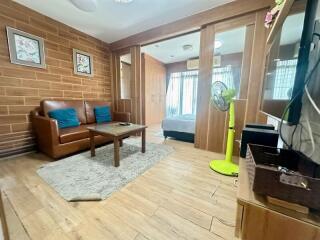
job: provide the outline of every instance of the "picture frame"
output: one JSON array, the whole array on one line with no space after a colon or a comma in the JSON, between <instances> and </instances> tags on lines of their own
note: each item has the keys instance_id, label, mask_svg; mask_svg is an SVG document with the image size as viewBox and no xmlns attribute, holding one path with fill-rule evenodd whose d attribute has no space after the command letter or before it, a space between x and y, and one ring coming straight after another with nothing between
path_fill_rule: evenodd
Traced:
<instances>
[{"instance_id":1,"label":"picture frame","mask_svg":"<svg viewBox=\"0 0 320 240\"><path fill-rule=\"evenodd\" d=\"M94 76L93 69L93 55L83 51L77 49L73 49L73 56L74 70L74 74L79 75L90 77L92 77Z\"/></svg>"},{"instance_id":2,"label":"picture frame","mask_svg":"<svg viewBox=\"0 0 320 240\"><path fill-rule=\"evenodd\" d=\"M9 48L10 62L14 64L22 65L31 67L42 68L46 68L45 59L44 40L40 37L33 35L17 29L8 26L6 27L8 44Z\"/></svg>"}]
</instances>

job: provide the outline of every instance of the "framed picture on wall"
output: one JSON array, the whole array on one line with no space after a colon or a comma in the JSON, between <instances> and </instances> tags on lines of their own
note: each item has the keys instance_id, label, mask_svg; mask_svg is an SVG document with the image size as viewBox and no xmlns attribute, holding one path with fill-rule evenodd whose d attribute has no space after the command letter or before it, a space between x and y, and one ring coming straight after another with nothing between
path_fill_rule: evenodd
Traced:
<instances>
[{"instance_id":1,"label":"framed picture on wall","mask_svg":"<svg viewBox=\"0 0 320 240\"><path fill-rule=\"evenodd\" d=\"M93 77L93 57L91 54L81 51L77 49L73 49L73 54L74 70L74 74L86 76L91 77Z\"/></svg>"},{"instance_id":2,"label":"framed picture on wall","mask_svg":"<svg viewBox=\"0 0 320 240\"><path fill-rule=\"evenodd\" d=\"M42 68L46 68L45 60L44 41L43 39L39 37L10 27L6 27L10 58L11 63L33 67Z\"/></svg>"}]
</instances>

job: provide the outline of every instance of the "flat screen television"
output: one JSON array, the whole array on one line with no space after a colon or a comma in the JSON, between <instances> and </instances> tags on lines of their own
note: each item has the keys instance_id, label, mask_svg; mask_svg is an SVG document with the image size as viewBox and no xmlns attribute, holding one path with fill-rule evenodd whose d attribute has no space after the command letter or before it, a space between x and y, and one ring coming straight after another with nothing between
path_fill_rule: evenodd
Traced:
<instances>
[{"instance_id":1,"label":"flat screen television","mask_svg":"<svg viewBox=\"0 0 320 240\"><path fill-rule=\"evenodd\" d=\"M308 70L310 50L315 27L318 0L296 0L289 14L286 18L282 26L276 34L268 51L266 62L265 75L261 110L267 114L280 119L283 117L288 124L298 124L300 118L302 103L303 89ZM285 112L287 106L290 101L292 101L287 111Z\"/></svg>"}]
</instances>

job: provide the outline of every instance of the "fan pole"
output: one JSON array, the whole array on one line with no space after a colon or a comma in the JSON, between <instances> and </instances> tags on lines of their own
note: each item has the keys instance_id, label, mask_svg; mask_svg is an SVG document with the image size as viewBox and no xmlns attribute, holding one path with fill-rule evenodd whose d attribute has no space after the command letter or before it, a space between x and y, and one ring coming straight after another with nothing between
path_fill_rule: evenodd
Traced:
<instances>
[{"instance_id":1,"label":"fan pole","mask_svg":"<svg viewBox=\"0 0 320 240\"><path fill-rule=\"evenodd\" d=\"M232 162L233 154L234 137L235 131L234 126L235 128L235 110L234 103L231 99L229 111L229 126L227 140L226 152L226 156L224 160L212 160L210 163L210 168L219 173L224 175L231 176L237 176L239 171L239 167L235 164Z\"/></svg>"},{"instance_id":2,"label":"fan pole","mask_svg":"<svg viewBox=\"0 0 320 240\"><path fill-rule=\"evenodd\" d=\"M235 129L234 131L235 123L235 113L234 102L232 101L230 102L229 117L229 125L227 139L226 155L226 159L225 160L229 162L232 162L233 152L234 139Z\"/></svg>"}]
</instances>

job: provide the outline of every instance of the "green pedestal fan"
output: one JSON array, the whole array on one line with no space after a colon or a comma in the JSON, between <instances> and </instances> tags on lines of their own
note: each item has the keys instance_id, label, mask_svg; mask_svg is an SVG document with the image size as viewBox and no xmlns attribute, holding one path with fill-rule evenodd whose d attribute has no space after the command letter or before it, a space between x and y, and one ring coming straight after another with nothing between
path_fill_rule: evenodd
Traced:
<instances>
[{"instance_id":1,"label":"green pedestal fan","mask_svg":"<svg viewBox=\"0 0 320 240\"><path fill-rule=\"evenodd\" d=\"M224 160L212 160L210 163L210 168L219 173L224 175L231 176L238 176L239 169L238 165L234 164L232 160L233 156L234 135L235 133L234 126L235 128L235 113L234 102L233 98L235 97L236 93L234 89L228 89L226 85L223 82L217 81L212 85L211 96L212 96L211 100L217 109L221 111L229 111L229 122L226 152L226 156Z\"/></svg>"}]
</instances>

